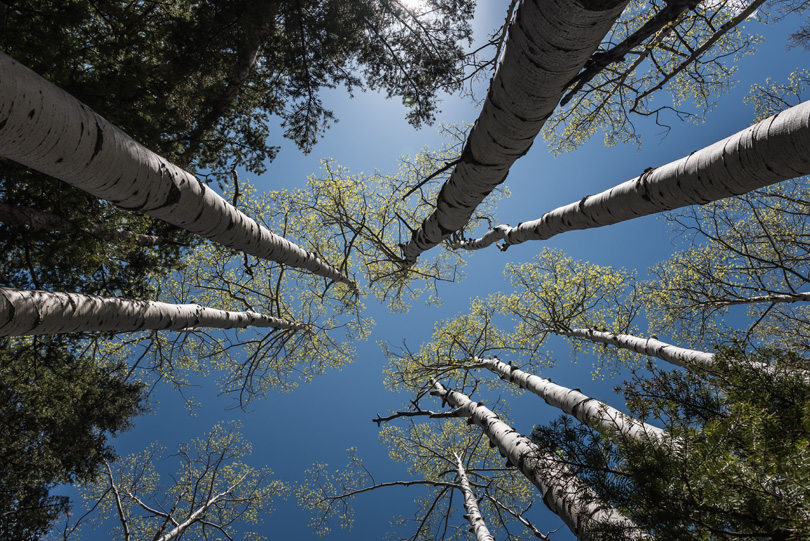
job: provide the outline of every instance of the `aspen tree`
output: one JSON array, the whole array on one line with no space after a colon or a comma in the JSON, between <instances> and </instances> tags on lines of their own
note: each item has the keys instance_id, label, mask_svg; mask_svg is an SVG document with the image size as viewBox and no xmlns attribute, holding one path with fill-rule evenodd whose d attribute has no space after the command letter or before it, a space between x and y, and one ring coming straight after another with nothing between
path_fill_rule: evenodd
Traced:
<instances>
[{"instance_id":1,"label":"aspen tree","mask_svg":"<svg viewBox=\"0 0 810 541\"><path fill-rule=\"evenodd\" d=\"M157 298L167 303L182 303L192 299L205 306L232 312L258 313L295 324L288 327L211 330L199 327L185 329L180 333L145 332L121 335L93 346L96 355L131 365L134 375L152 384L160 380L182 393L189 406L196 407L192 395L186 395L191 377L215 377L221 392L233 397L241 408L270 391L288 391L325 373L353 362L355 341L365 339L375 323L363 314L364 306L360 298L342 284L334 284L316 275L294 271L282 265L229 250L213 243L204 243L186 252L181 269L167 276L152 277ZM258 194L249 182L240 180L237 204L248 213L257 216L264 227L272 227L287 236L304 229L298 217L277 213L276 194ZM233 199L234 194L226 192L226 197Z\"/></svg>"},{"instance_id":2,"label":"aspen tree","mask_svg":"<svg viewBox=\"0 0 810 541\"><path fill-rule=\"evenodd\" d=\"M587 425L593 427L609 436L632 438L638 440L647 440L652 442L669 443L670 439L664 430L637 420L605 403L584 395L581 391L564 387L544 378L528 373L495 359L472 359L473 366L480 365L507 381L529 391L545 400L547 404L557 408Z\"/></svg>"},{"instance_id":3,"label":"aspen tree","mask_svg":"<svg viewBox=\"0 0 810 541\"><path fill-rule=\"evenodd\" d=\"M467 539L470 522L463 515L464 489L459 479L457 455L461 457L470 488L477 492L479 512L488 517L488 527L495 538L507 537L506 532L516 539L539 538L546 539L545 534L527 518L526 513L532 506L532 487L517 471L502 466L502 459L478 431L472 431L450 412L432 412L424 410L418 415L404 415L398 412L389 417L374 419L380 424L386 423L380 431L380 441L386 448L391 459L408 465L408 475L395 480L384 481L373 475L357 454L356 449L350 449L347 467L331 472L326 464L315 464L307 473L306 483L297 490L299 504L312 512L310 525L319 534L328 533L338 522L343 529L351 528L356 517L352 503L357 498L367 498L381 490L387 492L398 487L421 487L419 494L413 499L414 509L398 510L393 522L393 533L410 540ZM404 417L404 423L391 424L387 422ZM425 422L417 422L416 417L435 418Z\"/></svg>"},{"instance_id":4,"label":"aspen tree","mask_svg":"<svg viewBox=\"0 0 810 541\"><path fill-rule=\"evenodd\" d=\"M668 127L671 120L700 122L715 107L718 97L727 93L735 86L738 64L745 56L753 54L763 38L756 33L756 24L764 20L778 20L798 6L790 1L780 5L758 0L720 0L712 2L645 0L633 0L612 30L610 39L603 43L583 70L575 77L555 113L544 128L544 136L554 153L573 151L597 133L604 133L604 144L631 143L641 144L641 135L636 129L633 119L654 117L659 124Z\"/></svg>"},{"instance_id":5,"label":"aspen tree","mask_svg":"<svg viewBox=\"0 0 810 541\"><path fill-rule=\"evenodd\" d=\"M264 228L220 197L195 177L145 148L74 98L18 63L3 52L0 60L0 154L41 172L46 173L126 209L145 213L206 237L213 241L259 257L302 268L333 280L354 286L350 279L312 254Z\"/></svg>"},{"instance_id":6,"label":"aspen tree","mask_svg":"<svg viewBox=\"0 0 810 541\"><path fill-rule=\"evenodd\" d=\"M627 2L622 0L601 2L576 0L572 2L521 2L517 9L497 68L477 122L470 133L459 161L439 193L434 209L402 248L404 265L413 265L421 253L435 246L466 226L474 210L488 194L504 181L512 164L529 149L540 130L557 105L566 87L587 61L621 13Z\"/></svg>"},{"instance_id":7,"label":"aspen tree","mask_svg":"<svg viewBox=\"0 0 810 541\"><path fill-rule=\"evenodd\" d=\"M471 487L463 464L460 456L454 452L457 462L457 472L464 498L464 505L466 512L465 517L470 524L470 531L474 534L476 541L494 541L494 538L487 528L486 523L479 508L476 496Z\"/></svg>"},{"instance_id":8,"label":"aspen tree","mask_svg":"<svg viewBox=\"0 0 810 541\"><path fill-rule=\"evenodd\" d=\"M667 217L673 228L688 246L652 268L654 279L646 289L645 304L652 325L670 333L679 340L705 346L738 340L800 349L806 341L808 322L806 303L810 286L810 260L807 256L810 231L810 204L805 197L809 179L802 178L735 198L700 207L687 209ZM747 311L748 329L731 329L723 320L728 315L739 314Z\"/></svg>"},{"instance_id":9,"label":"aspen tree","mask_svg":"<svg viewBox=\"0 0 810 541\"><path fill-rule=\"evenodd\" d=\"M547 506L562 519L571 531L581 539L591 539L596 526L613 528L628 538L641 539L648 538L636 525L613 508L600 503L592 490L575 477L570 475L565 466L550 455L542 453L527 437L521 435L502 421L491 411L480 403L472 402L466 395L446 389L439 383L434 381L432 393L457 410L456 414L469 419L470 424L476 424L507 459L508 463L517 467L540 491Z\"/></svg>"},{"instance_id":10,"label":"aspen tree","mask_svg":"<svg viewBox=\"0 0 810 541\"><path fill-rule=\"evenodd\" d=\"M741 194L810 173L810 159L805 150L810 143L810 102L805 102L777 114L733 135L671 163L644 171L637 177L598 194L585 196L580 200L545 213L541 218L521 223L516 227L501 225L491 229L479 239L453 241L450 246L457 249L481 249L501 240L503 248L531 240L546 240L561 233L611 225L635 218L691 205L702 204Z\"/></svg>"},{"instance_id":11,"label":"aspen tree","mask_svg":"<svg viewBox=\"0 0 810 541\"><path fill-rule=\"evenodd\" d=\"M302 331L305 327L297 323L253 312L232 312L209 308L195 304L180 304L89 296L73 293L53 293L41 291L21 291L0 287L0 336L10 336L100 331L129 332L148 330L181 330L198 327L231 329L251 326Z\"/></svg>"},{"instance_id":12,"label":"aspen tree","mask_svg":"<svg viewBox=\"0 0 810 541\"><path fill-rule=\"evenodd\" d=\"M541 448L567 462L572 470L589 480L601 497L626 511L632 520L658 538L692 538L696 535L726 540L743 536L774 539L806 536L810 492L807 487L809 457L806 432L803 428L810 403L808 380L796 375L806 361L790 353L762 350L747 355L738 350L720 353L713 372L651 369L635 374L624 386L627 405L633 416L659 419L682 443L676 452L635 439L611 440L584 425L573 423L566 416L533 430L532 438ZM773 371L759 370L758 364L775 367Z\"/></svg>"},{"instance_id":13,"label":"aspen tree","mask_svg":"<svg viewBox=\"0 0 810 541\"><path fill-rule=\"evenodd\" d=\"M271 480L272 471L265 469L256 469L242 461L251 454L251 447L236 430L236 426L218 424L204 437L179 446L177 453L171 456L178 463L178 471L170 483L161 482L161 474L154 468L164 451L155 443L141 453L134 454L106 466L94 482L81 487L82 495L87 505L100 507L101 515L95 521L108 517L115 523L117 536L127 541L148 540L166 541L190 536L204 538L213 535L233 536L237 527L259 523L270 510L272 498L286 496L288 487L279 481Z\"/></svg>"}]
</instances>

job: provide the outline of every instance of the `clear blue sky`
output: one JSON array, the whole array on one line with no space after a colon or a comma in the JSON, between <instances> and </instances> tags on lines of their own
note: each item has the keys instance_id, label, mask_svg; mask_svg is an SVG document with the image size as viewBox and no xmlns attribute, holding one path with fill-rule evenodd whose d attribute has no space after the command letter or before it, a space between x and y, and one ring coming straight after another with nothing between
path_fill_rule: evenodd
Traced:
<instances>
[{"instance_id":1,"label":"clear blue sky","mask_svg":"<svg viewBox=\"0 0 810 541\"><path fill-rule=\"evenodd\" d=\"M272 394L253 405L252 413L228 409L231 400L217 398L212 385L203 387L196 395L204 404L195 417L189 417L182 403L167 389L158 391L160 403L153 414L138 419L135 428L117 440L118 453L125 455L157 440L171 451L178 443L201 435L219 420L238 419L255 450L250 463L272 467L277 478L290 482L300 482L303 471L318 460L340 468L346 463L346 449L354 446L378 481L405 479L404 465L390 462L377 438L378 428L370 420L377 414L404 407L404 397L388 394L382 384L384 360L377 341L400 343L404 338L414 348L430 337L434 322L467 311L470 299L508 288L503 276L504 263L530 260L543 246L551 246L594 263L636 269L643 276L648 267L674 251L665 223L655 218L647 218L604 229L570 233L543 243L517 245L504 254L493 248L470 256L465 281L441 287L442 306L416 306L407 314L394 314L368 300L368 311L378 324L368 342L359 344L356 362L341 371L330 372L287 395ZM760 29L768 37L755 56L750 56L739 66L737 92L725 97L703 125L674 122L670 136L660 139L660 129L640 122L644 138L643 153L625 145L606 149L598 135L576 152L554 158L540 139L512 170L507 181L512 197L498 205L499 220L513 224L540 216L544 212L635 177L646 168L672 161L750 125L754 113L742 100L752 83L762 83L768 77L783 81L792 70L808 65L808 52L786 49L785 36L796 23ZM352 100L341 89L327 94L326 101L340 120L307 157L285 141L281 153L262 178L252 179L261 190L302 187L308 175L317 172L321 158L330 157L356 171L394 170L398 155L416 152L426 144L436 149L441 142L433 127L416 131L404 121L405 111L399 102L371 93L360 93ZM411 515L419 487L389 489L355 499L355 528L348 533L337 529L326 539L383 539L395 514ZM316 539L306 526L309 516L292 499L276 504L276 511L264 519L263 532L270 539ZM588 359L574 365L565 358L558 358L559 366L544 373L556 381L576 387L599 398L621 405L611 389L616 382L592 382ZM533 425L558 416L537 397L524 396L509 400L517 431L528 433ZM439 122L475 121L478 109L467 100L447 96ZM479 34L501 23L507 2L484 1L477 15L476 27ZM541 530L554 530L562 523L547 512L539 499L529 516ZM561 541L573 538L564 528L552 538ZM103 530L85 538L107 539Z\"/></svg>"}]
</instances>

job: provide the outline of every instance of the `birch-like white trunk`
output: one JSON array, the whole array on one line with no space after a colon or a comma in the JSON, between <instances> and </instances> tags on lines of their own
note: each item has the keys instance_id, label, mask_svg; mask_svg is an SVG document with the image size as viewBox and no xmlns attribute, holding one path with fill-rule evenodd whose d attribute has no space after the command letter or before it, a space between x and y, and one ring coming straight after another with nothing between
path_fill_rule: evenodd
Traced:
<instances>
[{"instance_id":1,"label":"birch-like white trunk","mask_svg":"<svg viewBox=\"0 0 810 541\"><path fill-rule=\"evenodd\" d=\"M671 163L647 170L639 176L596 195L589 195L580 200L546 213L539 219L522 223L516 227L500 225L490 230L481 238L451 244L453 248L473 250L484 248L501 240L504 247L532 240L545 240L565 232L607 226L639 217L696 204L703 204L741 194L786 180L810 174L810 100L781 112L731 136Z\"/></svg>"},{"instance_id":2,"label":"birch-like white trunk","mask_svg":"<svg viewBox=\"0 0 810 541\"><path fill-rule=\"evenodd\" d=\"M700 307L704 305L715 307L771 303L775 304L801 302L805 302L810 301L810 292L798 292L796 293L777 293L764 295L760 295L746 298L731 299L711 301L699 303Z\"/></svg>"},{"instance_id":3,"label":"birch-like white trunk","mask_svg":"<svg viewBox=\"0 0 810 541\"><path fill-rule=\"evenodd\" d=\"M714 354L697 350L683 348L666 343L655 338L643 338L626 334L618 334L607 331L600 331L593 329L582 329L558 330L549 330L557 335L585 339L593 342L610 345L660 359L676 366L689 369L695 368L710 373L715 371L716 363ZM732 359L732 363L744 363L748 366L769 374L778 375L777 368L770 364L746 360L744 361ZM810 372L802 370L801 374L810 382ZM798 374L795 370L792 374Z\"/></svg>"},{"instance_id":4,"label":"birch-like white trunk","mask_svg":"<svg viewBox=\"0 0 810 541\"><path fill-rule=\"evenodd\" d=\"M557 329L550 330L555 334L562 336L585 339L593 342L611 345L618 348L630 350L635 352L660 359L677 366L686 368L693 367L698 367L703 370L710 371L715 364L714 354L697 350L683 348L666 343L655 338L643 338L627 334L619 334L607 331L600 331L593 329L574 328L569 330Z\"/></svg>"},{"instance_id":5,"label":"birch-like white trunk","mask_svg":"<svg viewBox=\"0 0 810 541\"><path fill-rule=\"evenodd\" d=\"M199 508L190 514L188 518L179 524L170 531L156 540L157 541L170 541L179 537L191 526L204 518L210 507L217 503L220 499L228 494L228 492L216 495Z\"/></svg>"},{"instance_id":6,"label":"birch-like white trunk","mask_svg":"<svg viewBox=\"0 0 810 541\"><path fill-rule=\"evenodd\" d=\"M465 517L471 525L470 531L474 534L476 541L496 541L488 529L482 514L479 508L477 499L471 487L460 457L457 453L454 453L457 463L457 472L464 497L466 514Z\"/></svg>"},{"instance_id":7,"label":"birch-like white trunk","mask_svg":"<svg viewBox=\"0 0 810 541\"><path fill-rule=\"evenodd\" d=\"M227 202L194 176L147 149L74 98L5 54L0 52L0 155L57 178L125 209L144 213L186 229L225 246L254 256L305 269L330 279L353 285L349 278L311 253L268 230Z\"/></svg>"},{"instance_id":8,"label":"birch-like white trunk","mask_svg":"<svg viewBox=\"0 0 810 541\"><path fill-rule=\"evenodd\" d=\"M670 442L667 432L659 428L640 421L605 403L585 395L577 389L571 389L554 383L550 380L522 371L496 359L476 359L476 361L505 380L531 392L544 399L547 404L559 409L583 423L609 435L631 438L635 440L659 443Z\"/></svg>"},{"instance_id":9,"label":"birch-like white trunk","mask_svg":"<svg viewBox=\"0 0 810 541\"><path fill-rule=\"evenodd\" d=\"M509 461L520 470L523 475L539 489L547 506L562 519L569 529L580 539L594 539L589 533L590 526L595 522L612 525L624 529L627 539L648 539L648 535L640 530L633 522L611 507L599 504L596 494L586 485L570 473L567 467L551 456L542 452L529 438L518 433L482 404L473 402L466 395L445 389L442 385L434 380L432 394L439 397L457 410L457 415L469 418L471 422L479 426L490 440Z\"/></svg>"},{"instance_id":10,"label":"birch-like white trunk","mask_svg":"<svg viewBox=\"0 0 810 541\"><path fill-rule=\"evenodd\" d=\"M179 330L195 327L223 328L268 327L280 329L301 330L304 326L297 323L253 312L236 312L213 309L194 304L175 304L102 297L71 293L53 293L41 291L23 291L0 287L0 336L36 335L91 331L129 332L147 330Z\"/></svg>"},{"instance_id":11,"label":"birch-like white trunk","mask_svg":"<svg viewBox=\"0 0 810 541\"><path fill-rule=\"evenodd\" d=\"M403 247L403 257L406 265L412 265L421 253L437 245L467 224L476 208L491 191L504 181L512 164L529 150L536 136L557 105L569 83L591 56L623 10L627 0L554 0L532 1L520 1L501 57L479 117L470 133L460 160L439 193L435 209Z\"/></svg>"}]
</instances>

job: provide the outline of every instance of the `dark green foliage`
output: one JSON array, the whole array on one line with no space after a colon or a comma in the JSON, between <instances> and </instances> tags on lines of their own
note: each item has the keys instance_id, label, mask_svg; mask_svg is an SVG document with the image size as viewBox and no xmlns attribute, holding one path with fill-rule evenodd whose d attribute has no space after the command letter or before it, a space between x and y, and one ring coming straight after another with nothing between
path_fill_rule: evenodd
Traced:
<instances>
[{"instance_id":1,"label":"dark green foliage","mask_svg":"<svg viewBox=\"0 0 810 541\"><path fill-rule=\"evenodd\" d=\"M563 417L546 427L535 427L532 437L540 446L556 453L605 500L623 511L641 527L661 539L801 539L810 535L810 385L806 379L807 362L791 354L767 351L745 357L740 351L723 353L716 374L650 369L650 373L625 384L625 394L631 414L642 419L662 422L671 434L680 438L680 449L653 445L648 442L610 440L595 431ZM739 360L772 363L776 371L769 373Z\"/></svg>"},{"instance_id":2,"label":"dark green foliage","mask_svg":"<svg viewBox=\"0 0 810 541\"><path fill-rule=\"evenodd\" d=\"M332 113L322 106L319 90L336 86L379 89L391 96L401 96L413 125L433 121L438 92L459 90L465 61L462 46L471 36L472 0L431 0L422 9L424 16L394 0L290 0L286 1L218 0L156 0L137 2L114 0L22 0L5 2L0 12L3 50L78 98L150 149L177 163L222 174L237 166L259 174L278 149L267 143L269 118L278 116L288 136L307 152L332 119Z\"/></svg>"},{"instance_id":3,"label":"dark green foliage","mask_svg":"<svg viewBox=\"0 0 810 541\"><path fill-rule=\"evenodd\" d=\"M413 124L432 121L439 93L460 89L465 57L461 46L471 35L472 0L434 0L419 9L423 16L393 0L268 1L228 0L153 0L138 2L115 0L11 0L0 3L0 46L7 53L79 99L148 148L179 165L225 184L236 166L260 175L278 150L269 140L271 119L276 116L287 136L308 152L334 117L319 98L321 89L343 85L349 89L378 89L392 96L402 96ZM148 298L147 276L169 272L178 265L178 246L192 242L187 234L148 218L126 213L53 180L0 159L0 202L55 214L74 225L70 231L34 231L25 226L0 226L0 246L3 250L0 285ZM109 233L121 229L167 237L169 243L147 249L100 234L98 223Z\"/></svg>"},{"instance_id":4,"label":"dark green foliage","mask_svg":"<svg viewBox=\"0 0 810 541\"><path fill-rule=\"evenodd\" d=\"M71 337L66 336L0 342L0 484L0 539L35 539L47 532L51 524L70 507L66 497L50 495L49 490L57 484L89 480L105 461L113 459L114 453L107 440L109 436L126 429L135 415L143 410L143 385L126 382L121 367L100 367L90 358L80 355L70 343Z\"/></svg>"},{"instance_id":5,"label":"dark green foliage","mask_svg":"<svg viewBox=\"0 0 810 541\"><path fill-rule=\"evenodd\" d=\"M0 161L0 174L5 178L0 187L0 200L16 207L29 207L58 216L71 224L71 230L40 230L23 225L0 224L0 285L20 289L40 289L145 299L153 296L147 277L149 273L178 267L181 246L193 241L190 236L165 223L143 216L121 211L66 184L42 177L8 161ZM115 234L118 229L155 235L171 240L163 245L152 247L138 246L133 238L120 240ZM102 224L100 231L94 224Z\"/></svg>"}]
</instances>

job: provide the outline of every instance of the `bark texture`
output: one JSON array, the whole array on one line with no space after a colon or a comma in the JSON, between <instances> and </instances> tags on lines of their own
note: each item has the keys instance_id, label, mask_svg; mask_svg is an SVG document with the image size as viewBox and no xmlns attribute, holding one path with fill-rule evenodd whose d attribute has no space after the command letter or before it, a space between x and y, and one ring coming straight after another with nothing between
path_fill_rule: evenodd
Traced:
<instances>
[{"instance_id":1,"label":"bark texture","mask_svg":"<svg viewBox=\"0 0 810 541\"><path fill-rule=\"evenodd\" d=\"M479 239L452 243L452 248L473 250L484 248L502 239L504 247L532 240L545 240L561 233L610 225L639 217L696 204L703 204L741 194L810 173L810 100L781 112L714 144L692 153L688 156L657 168L649 168L639 176L596 195L589 195L578 201L548 212L539 219L520 224L516 227L501 225L492 229Z\"/></svg>"},{"instance_id":2,"label":"bark texture","mask_svg":"<svg viewBox=\"0 0 810 541\"><path fill-rule=\"evenodd\" d=\"M128 332L146 330L179 330L195 327L227 328L264 327L293 330L300 330L305 327L296 323L253 312L235 312L213 309L194 304L174 304L101 297L70 293L53 293L41 291L22 291L0 287L0 336L34 335L92 331Z\"/></svg>"},{"instance_id":3,"label":"bark texture","mask_svg":"<svg viewBox=\"0 0 810 541\"><path fill-rule=\"evenodd\" d=\"M697 350L678 347L653 338L643 338L632 335L614 333L607 331L600 331L593 329L575 329L566 330L552 330L556 335L585 339L597 343L607 344L612 346L637 352L648 356L655 357L680 367L698 367L709 372L714 365L714 354Z\"/></svg>"},{"instance_id":4,"label":"bark texture","mask_svg":"<svg viewBox=\"0 0 810 541\"><path fill-rule=\"evenodd\" d=\"M637 440L659 442L667 442L671 439L664 430L637 420L603 402L587 396L576 389L571 389L554 383L550 380L522 371L496 359L476 360L503 379L531 392L544 399L547 404L559 409L583 423L600 431L614 436L627 437Z\"/></svg>"},{"instance_id":5,"label":"bark texture","mask_svg":"<svg viewBox=\"0 0 810 541\"><path fill-rule=\"evenodd\" d=\"M227 202L194 176L145 148L70 95L18 63L6 54L0 53L0 155L57 178L125 209L144 213L191 231L230 248L261 258L305 269L330 279L353 285L347 277L309 252L268 230Z\"/></svg>"},{"instance_id":6,"label":"bark texture","mask_svg":"<svg viewBox=\"0 0 810 541\"><path fill-rule=\"evenodd\" d=\"M466 512L465 516L471 526L470 531L474 534L476 541L496 541L488 529L479 508L477 499L470 485L466 472L459 455L454 453L457 461L457 472L464 497L464 504Z\"/></svg>"},{"instance_id":7,"label":"bark texture","mask_svg":"<svg viewBox=\"0 0 810 541\"><path fill-rule=\"evenodd\" d=\"M506 44L479 117L471 131L461 158L438 195L435 209L403 247L404 265L411 266L422 252L434 247L466 225L475 209L491 191L504 181L512 164L528 151L538 133L557 105L570 81L578 74L623 10L626 1L591 2L578 0L523 0L510 27Z\"/></svg>"},{"instance_id":8,"label":"bark texture","mask_svg":"<svg viewBox=\"0 0 810 541\"><path fill-rule=\"evenodd\" d=\"M702 304L710 306L728 306L752 304L767 303L773 303L775 304L784 303L805 302L810 301L810 292L798 292L796 293L776 293L745 298L708 301Z\"/></svg>"},{"instance_id":9,"label":"bark texture","mask_svg":"<svg viewBox=\"0 0 810 541\"><path fill-rule=\"evenodd\" d=\"M673 365L689 369L697 368L706 372L712 372L715 367L715 355L707 352L679 347L663 342L655 338L642 338L626 334L618 334L607 331L600 331L592 329L572 329L568 330L550 330L557 335L586 339L593 342L606 344L625 349L663 360ZM749 367L772 374L779 374L777 367L766 363L735 359L730 362L746 363ZM810 372L803 371L802 375L810 382Z\"/></svg>"},{"instance_id":10,"label":"bark texture","mask_svg":"<svg viewBox=\"0 0 810 541\"><path fill-rule=\"evenodd\" d=\"M547 506L562 519L569 529L580 539L595 539L589 532L590 525L596 522L612 524L624 530L628 539L649 539L648 535L640 531L636 525L613 508L598 504L595 493L567 470L566 466L540 450L529 438L518 433L482 404L473 402L466 395L445 389L440 383L434 381L431 393L458 410L458 415L468 418L470 423L478 425L509 462L520 470L540 491Z\"/></svg>"}]
</instances>

